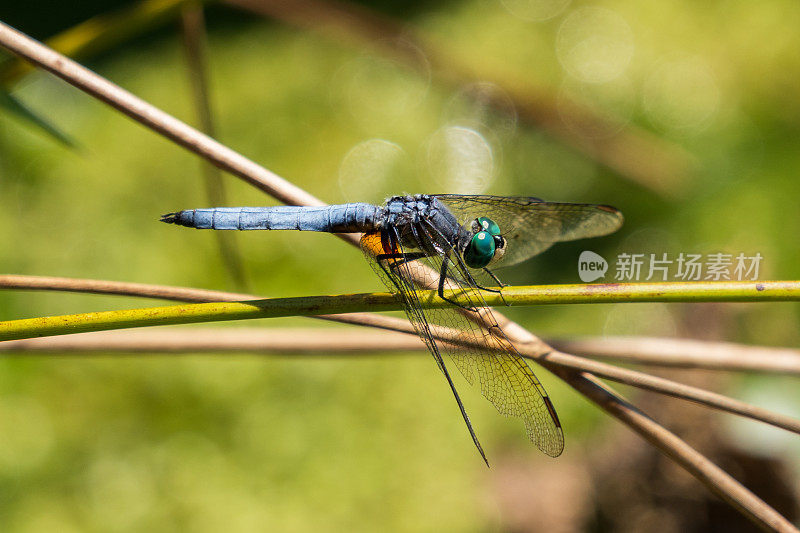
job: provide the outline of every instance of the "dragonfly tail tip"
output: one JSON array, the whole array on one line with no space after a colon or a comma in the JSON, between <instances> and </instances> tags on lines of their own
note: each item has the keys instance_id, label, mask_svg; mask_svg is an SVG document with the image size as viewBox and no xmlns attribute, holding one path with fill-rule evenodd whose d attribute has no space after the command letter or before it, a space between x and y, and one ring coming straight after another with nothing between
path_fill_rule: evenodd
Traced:
<instances>
[{"instance_id":1,"label":"dragonfly tail tip","mask_svg":"<svg viewBox=\"0 0 800 533\"><path fill-rule=\"evenodd\" d=\"M160 219L161 222L173 224L178 223L178 217L179 213L178 212L174 212L172 213L168 213L161 216Z\"/></svg>"}]
</instances>

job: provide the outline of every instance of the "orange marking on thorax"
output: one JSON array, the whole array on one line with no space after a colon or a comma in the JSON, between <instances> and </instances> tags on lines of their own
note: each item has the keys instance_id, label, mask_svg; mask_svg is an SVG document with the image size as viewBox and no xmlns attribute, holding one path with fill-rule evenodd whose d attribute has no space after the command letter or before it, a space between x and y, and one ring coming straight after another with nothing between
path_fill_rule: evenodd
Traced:
<instances>
[{"instance_id":1,"label":"orange marking on thorax","mask_svg":"<svg viewBox=\"0 0 800 533\"><path fill-rule=\"evenodd\" d=\"M374 256L382 254L387 254L396 253L396 245L393 250L387 235L383 232L372 232L370 233L365 233L361 239L361 244L362 248Z\"/></svg>"}]
</instances>

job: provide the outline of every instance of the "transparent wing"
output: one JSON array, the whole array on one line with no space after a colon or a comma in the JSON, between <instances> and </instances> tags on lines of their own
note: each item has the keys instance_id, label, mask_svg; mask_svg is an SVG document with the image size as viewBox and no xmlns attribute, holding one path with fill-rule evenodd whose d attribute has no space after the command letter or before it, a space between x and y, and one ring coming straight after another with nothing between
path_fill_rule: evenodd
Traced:
<instances>
[{"instance_id":1,"label":"transparent wing","mask_svg":"<svg viewBox=\"0 0 800 533\"><path fill-rule=\"evenodd\" d=\"M417 286L427 290L437 288L444 261L447 267L446 287L458 290L470 289L474 286L469 273L452 250L440 256L422 256L397 244L394 259L377 257L370 252L380 246L380 234L372 233L362 237L362 245L369 261L390 290L399 294L409 319L428 347L450 383L474 440L479 449L483 453L444 365L441 354L447 353L469 383L479 385L482 394L504 415L518 417L524 422L529 439L546 454L554 457L560 455L564 446L563 432L551 400L531 369L502 332L493 315L479 294L469 291L463 292L466 306L475 309L489 328L467 317L476 313L454 306L434 309L423 309L420 304L421 293ZM425 227L420 225L418 232L421 238L430 238ZM484 344L487 348L483 349L472 347L475 342Z\"/></svg>"},{"instance_id":2,"label":"transparent wing","mask_svg":"<svg viewBox=\"0 0 800 533\"><path fill-rule=\"evenodd\" d=\"M439 349L439 344L434 337L433 326L428 322L425 314L420 304L419 296L415 288L410 275L413 259L398 246L393 253L386 255L380 233L365 233L361 239L361 246L369 263L390 291L398 295L402 302L406 313L409 320L429 349L440 369L446 378L474 443L488 467L488 460L473 428L454 383L450 376Z\"/></svg>"},{"instance_id":3,"label":"transparent wing","mask_svg":"<svg viewBox=\"0 0 800 533\"><path fill-rule=\"evenodd\" d=\"M534 197L512 197L481 195L476 196L444 194L435 196L446 205L462 224L468 223L481 216L489 217L499 225L501 233L508 243L505 253L495 266L506 266L520 262L542 252L557 242L602 236L613 232L620 228L623 222L623 215L613 207L602 205L546 202Z\"/></svg>"}]
</instances>

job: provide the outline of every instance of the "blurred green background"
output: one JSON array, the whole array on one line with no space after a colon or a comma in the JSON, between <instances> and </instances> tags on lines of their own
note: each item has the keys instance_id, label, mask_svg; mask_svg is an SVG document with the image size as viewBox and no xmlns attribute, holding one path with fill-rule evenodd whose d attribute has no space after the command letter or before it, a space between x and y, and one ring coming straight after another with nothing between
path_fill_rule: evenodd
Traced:
<instances>
[{"instance_id":1,"label":"blurred green background","mask_svg":"<svg viewBox=\"0 0 800 533\"><path fill-rule=\"evenodd\" d=\"M442 83L432 68L421 71L362 43L339 40L219 6L207 10L212 105L219 140L328 202L379 201L392 194L427 192L481 192L540 196L548 200L606 203L623 210L627 221L620 233L589 242L567 243L502 275L510 283L576 283L578 253L589 248L611 259L620 253L762 253L761 280L798 278L800 83L800 5L790 0L756 4L740 1L639 3L627 1L466 0L450 2L364 4L431 38L478 72L502 70L559 102L578 100L603 113L621 130L634 125L690 154L694 167L665 193L629 181L522 120L502 86L478 85L508 103L501 113L470 97L476 86ZM397 531L570 530L565 523L604 531L604 525L575 502L560 500L566 518L555 529L542 502L565 493L564 479L579 479L629 434L560 382L539 368L564 424L568 444L563 458L553 461L533 450L516 420L508 421L459 380L466 405L494 468L487 471L469 440L447 387L429 354L360 357L152 356L3 356L0 360L0 528L4 531ZM164 212L207 205L197 158L46 73L33 73L10 88L14 96L78 142L78 150L68 149L10 114L0 112L0 263L2 272L107 279L234 290L212 234L179 229L156 222ZM619 335L685 336L792 347L800 342L797 304L700 306L633 304L512 309L507 313L540 336ZM383 290L359 251L328 235L248 232L237 236L252 291L271 297ZM196 123L178 25L170 21L83 61L97 72L184 121ZM67 294L1 291L0 318L8 319L152 305L141 300ZM0 19L42 40L109 8L109 3L32 3L1 7ZM713 418L724 440L797 468L798 443L783 434L718 416ZM725 377L714 380L716 388L790 414L800 414L798 389L789 379ZM229 205L272 205L274 200L226 175ZM508 488L516 482L534 494L517 506L535 515L523 522L509 506ZM305 319L261 321L263 327L342 327ZM577 137L594 135L561 115ZM704 412L689 406L685 417Z\"/></svg>"}]
</instances>

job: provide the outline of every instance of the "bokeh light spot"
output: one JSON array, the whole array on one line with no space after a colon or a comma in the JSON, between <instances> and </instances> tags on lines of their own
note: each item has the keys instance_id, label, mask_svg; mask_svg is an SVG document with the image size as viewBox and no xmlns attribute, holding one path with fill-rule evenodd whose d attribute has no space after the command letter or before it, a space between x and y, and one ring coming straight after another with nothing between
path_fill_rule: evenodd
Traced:
<instances>
[{"instance_id":1,"label":"bokeh light spot","mask_svg":"<svg viewBox=\"0 0 800 533\"><path fill-rule=\"evenodd\" d=\"M720 91L711 70L703 61L697 58L681 58L660 61L646 80L643 89L643 103L645 111L652 122L658 127L674 133L696 133L707 127L718 110L720 103Z\"/></svg>"},{"instance_id":2,"label":"bokeh light spot","mask_svg":"<svg viewBox=\"0 0 800 533\"><path fill-rule=\"evenodd\" d=\"M379 127L403 117L422 103L427 95L430 85L430 66L424 53L406 41L396 44L402 52L413 57L414 68L406 62L372 54L366 53L344 64L335 75L332 86L332 96L342 99L353 116L367 128Z\"/></svg>"},{"instance_id":3,"label":"bokeh light spot","mask_svg":"<svg viewBox=\"0 0 800 533\"><path fill-rule=\"evenodd\" d=\"M500 87L493 83L481 81L464 85L450 100L446 105L443 114L445 122L469 127L478 131L489 132L501 138L513 135L516 130L518 117L515 105L509 95Z\"/></svg>"},{"instance_id":4,"label":"bokeh light spot","mask_svg":"<svg viewBox=\"0 0 800 533\"><path fill-rule=\"evenodd\" d=\"M600 83L612 80L623 74L630 62L634 51L633 31L623 17L611 10L595 7L586 7L575 10L562 22L557 35L556 51L563 68L574 77L587 83Z\"/></svg>"},{"instance_id":5,"label":"bokeh light spot","mask_svg":"<svg viewBox=\"0 0 800 533\"><path fill-rule=\"evenodd\" d=\"M428 141L428 160L430 171L436 183L446 192L465 194L477 194L485 191L493 181L495 172L493 150L487 140L475 130L459 126L447 126L437 131Z\"/></svg>"},{"instance_id":6,"label":"bokeh light spot","mask_svg":"<svg viewBox=\"0 0 800 533\"><path fill-rule=\"evenodd\" d=\"M354 146L344 157L339 167L339 184L344 200L352 201L380 202L387 193L386 188L388 183L395 181L390 179L397 176L399 166L405 158L405 151L397 144L381 139L370 139Z\"/></svg>"}]
</instances>

